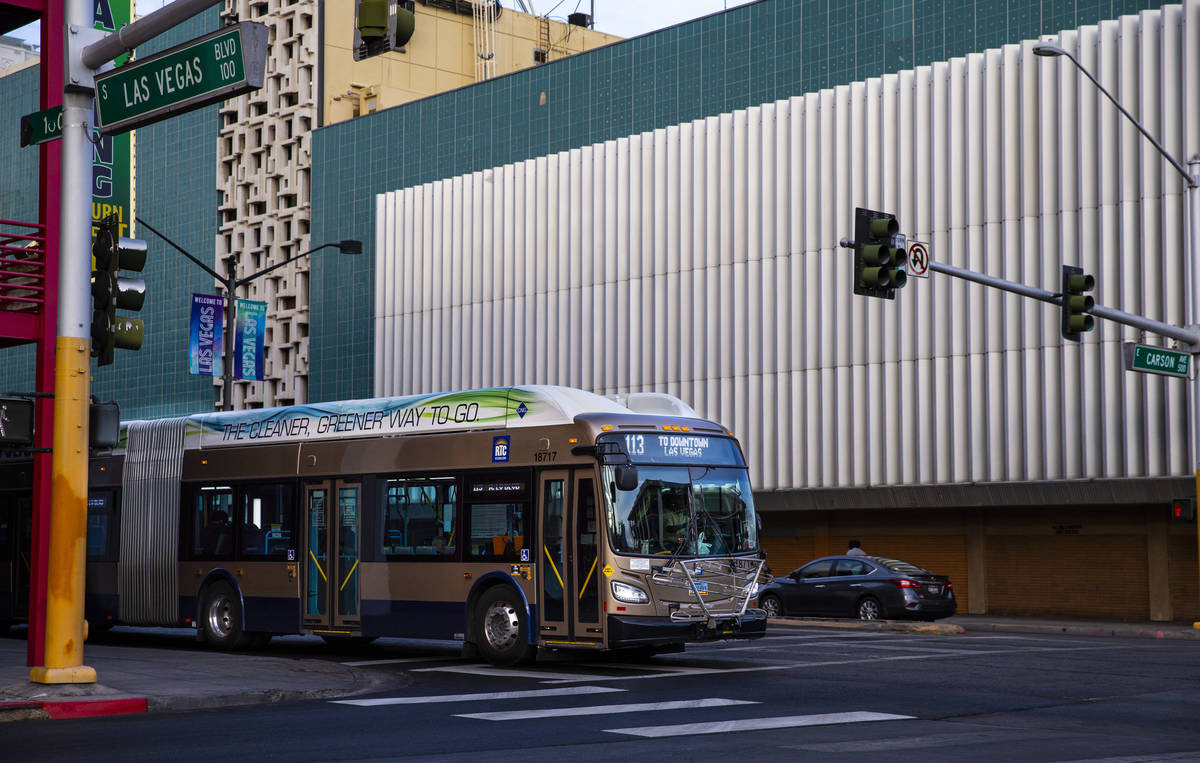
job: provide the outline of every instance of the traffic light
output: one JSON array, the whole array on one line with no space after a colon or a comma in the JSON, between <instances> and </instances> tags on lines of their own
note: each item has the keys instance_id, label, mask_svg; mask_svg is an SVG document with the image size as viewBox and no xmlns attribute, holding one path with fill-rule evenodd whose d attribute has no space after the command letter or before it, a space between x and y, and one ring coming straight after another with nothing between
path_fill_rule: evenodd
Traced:
<instances>
[{"instance_id":1,"label":"traffic light","mask_svg":"<svg viewBox=\"0 0 1200 763\"><path fill-rule=\"evenodd\" d=\"M1184 521L1191 521L1195 520L1195 505L1193 499L1189 498L1180 498L1173 501L1171 511L1173 519Z\"/></svg>"},{"instance_id":2,"label":"traffic light","mask_svg":"<svg viewBox=\"0 0 1200 763\"><path fill-rule=\"evenodd\" d=\"M414 3L410 0L357 0L353 47L354 60L360 60L393 50L402 50L414 34L415 26Z\"/></svg>"},{"instance_id":3,"label":"traffic light","mask_svg":"<svg viewBox=\"0 0 1200 763\"><path fill-rule=\"evenodd\" d=\"M855 209L854 260L854 294L894 299L896 289L905 287L907 279L905 264L907 256L904 236L899 234L899 224L894 215L860 208Z\"/></svg>"},{"instance_id":4,"label":"traffic light","mask_svg":"<svg viewBox=\"0 0 1200 763\"><path fill-rule=\"evenodd\" d=\"M1095 318L1087 313L1094 307L1094 298L1083 293L1094 289L1095 283L1093 276L1084 273L1081 268L1063 265L1062 269L1061 286L1061 333L1064 338L1074 341L1080 341L1082 332L1092 331Z\"/></svg>"},{"instance_id":5,"label":"traffic light","mask_svg":"<svg viewBox=\"0 0 1200 763\"><path fill-rule=\"evenodd\" d=\"M116 309L137 311L142 308L145 296L145 282L139 278L120 277L119 270L141 271L145 265L147 250L146 241L119 236L119 219L114 215L102 220L92 248L95 269L92 274L93 319L91 329L92 346L91 353L101 366L113 364L115 348L135 350L140 349L144 336L144 324L142 320L117 316Z\"/></svg>"}]
</instances>

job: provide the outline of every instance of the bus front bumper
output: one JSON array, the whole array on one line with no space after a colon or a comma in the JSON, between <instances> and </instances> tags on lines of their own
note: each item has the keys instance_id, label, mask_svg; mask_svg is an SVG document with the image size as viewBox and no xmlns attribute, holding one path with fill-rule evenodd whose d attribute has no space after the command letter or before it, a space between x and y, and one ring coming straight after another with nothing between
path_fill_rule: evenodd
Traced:
<instances>
[{"instance_id":1,"label":"bus front bumper","mask_svg":"<svg viewBox=\"0 0 1200 763\"><path fill-rule=\"evenodd\" d=\"M751 609L740 616L719 618L709 621L679 621L664 617L629 616L609 615L607 622L608 643L610 648L647 647L728 639L750 639L762 637L766 630L766 615L761 610Z\"/></svg>"}]
</instances>

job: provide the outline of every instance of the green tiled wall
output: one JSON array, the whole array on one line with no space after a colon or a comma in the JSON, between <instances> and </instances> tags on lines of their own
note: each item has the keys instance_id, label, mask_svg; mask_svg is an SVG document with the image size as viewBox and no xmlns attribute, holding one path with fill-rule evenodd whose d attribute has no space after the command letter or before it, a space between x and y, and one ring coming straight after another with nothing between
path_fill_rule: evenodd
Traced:
<instances>
[{"instance_id":1,"label":"green tiled wall","mask_svg":"<svg viewBox=\"0 0 1200 763\"><path fill-rule=\"evenodd\" d=\"M119 402L124 419L170 416L212 409L214 395L211 379L188 374L188 347L191 293L196 292L216 293L211 277L143 228L136 232L149 243L148 261L142 276L147 284L147 301L139 316L146 322L146 340L138 352L117 350L115 364L101 368L94 366L93 394L102 399ZM216 105L137 130L137 218L148 221L202 261L211 262L217 229L216 156L219 115ZM36 220L37 216L37 178L38 152L34 148L17 149L18 116L37 109L38 67L33 67L14 76L0 78L0 102L10 105L0 127L0 219ZM0 390L33 390L35 382L32 346L0 350ZM201 35L220 25L218 9L214 7L141 48L142 57Z\"/></svg>"},{"instance_id":2,"label":"green tiled wall","mask_svg":"<svg viewBox=\"0 0 1200 763\"><path fill-rule=\"evenodd\" d=\"M766 0L583 54L318 130L313 141L312 243L355 237L364 239L364 254L356 259L315 257L311 269L310 400L317 401L373 395L374 198L376 194L856 81L1163 5L1146 0ZM543 90L548 103L538 106Z\"/></svg>"}]
</instances>

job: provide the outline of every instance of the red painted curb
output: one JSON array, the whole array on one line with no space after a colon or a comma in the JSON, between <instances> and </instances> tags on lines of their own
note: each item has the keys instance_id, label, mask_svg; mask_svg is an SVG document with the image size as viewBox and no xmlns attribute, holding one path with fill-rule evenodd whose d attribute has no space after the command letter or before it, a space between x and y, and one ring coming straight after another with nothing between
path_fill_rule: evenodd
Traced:
<instances>
[{"instance_id":1,"label":"red painted curb","mask_svg":"<svg viewBox=\"0 0 1200 763\"><path fill-rule=\"evenodd\" d=\"M51 719L77 718L136 713L143 713L147 711L145 698L127 698L123 699L82 701L47 702L42 703L42 709L48 714Z\"/></svg>"}]
</instances>

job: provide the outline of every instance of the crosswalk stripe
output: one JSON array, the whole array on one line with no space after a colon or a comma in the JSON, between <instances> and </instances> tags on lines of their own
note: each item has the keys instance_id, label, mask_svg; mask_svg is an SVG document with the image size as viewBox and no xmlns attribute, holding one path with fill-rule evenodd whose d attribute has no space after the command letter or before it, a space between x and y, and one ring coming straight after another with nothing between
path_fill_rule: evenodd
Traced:
<instances>
[{"instance_id":1,"label":"crosswalk stripe","mask_svg":"<svg viewBox=\"0 0 1200 763\"><path fill-rule=\"evenodd\" d=\"M457 714L457 717L497 721L519 720L541 718L595 715L718 707L759 703L754 701L736 700L720 698L706 698L697 700L671 701L648 703L641 703L554 708L539 710L500 711L463 714Z\"/></svg>"},{"instance_id":2,"label":"crosswalk stripe","mask_svg":"<svg viewBox=\"0 0 1200 763\"><path fill-rule=\"evenodd\" d=\"M605 729L606 733L621 734L649 738L764 730L821 725L836 725L852 723L915 719L911 716L869 712L849 712L809 715L759 718L688 724Z\"/></svg>"},{"instance_id":3,"label":"crosswalk stripe","mask_svg":"<svg viewBox=\"0 0 1200 763\"><path fill-rule=\"evenodd\" d=\"M568 688L448 695L434 695L410 697L395 697L349 700L332 700L331 703L367 707L388 705L445 703L533 698L583 694L595 694L627 691L614 687L581 686Z\"/></svg>"}]
</instances>

